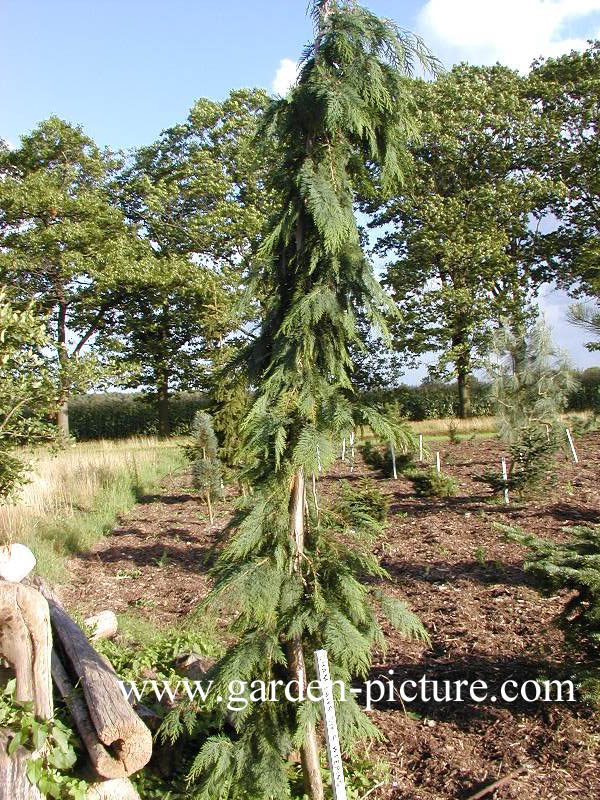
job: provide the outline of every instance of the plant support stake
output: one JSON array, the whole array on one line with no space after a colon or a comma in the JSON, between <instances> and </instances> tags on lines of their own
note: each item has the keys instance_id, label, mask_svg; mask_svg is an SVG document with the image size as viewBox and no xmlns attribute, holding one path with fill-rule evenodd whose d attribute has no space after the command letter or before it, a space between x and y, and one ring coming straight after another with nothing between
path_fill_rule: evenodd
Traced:
<instances>
[{"instance_id":1,"label":"plant support stake","mask_svg":"<svg viewBox=\"0 0 600 800\"><path fill-rule=\"evenodd\" d=\"M346 444L346 438L344 438L342 443L341 458L342 462L346 461L345 460Z\"/></svg>"},{"instance_id":2,"label":"plant support stake","mask_svg":"<svg viewBox=\"0 0 600 800\"><path fill-rule=\"evenodd\" d=\"M423 460L423 434L419 434L419 461L422 462Z\"/></svg>"},{"instance_id":3,"label":"plant support stake","mask_svg":"<svg viewBox=\"0 0 600 800\"><path fill-rule=\"evenodd\" d=\"M397 477L396 459L395 448L393 442L390 442L390 449L392 461L393 473L393 477L396 481Z\"/></svg>"},{"instance_id":4,"label":"plant support stake","mask_svg":"<svg viewBox=\"0 0 600 800\"><path fill-rule=\"evenodd\" d=\"M504 496L505 504L508 505L509 503L508 474L507 469L506 458L502 456L502 471L504 486Z\"/></svg>"},{"instance_id":5,"label":"plant support stake","mask_svg":"<svg viewBox=\"0 0 600 800\"><path fill-rule=\"evenodd\" d=\"M335 711L332 688L332 683L330 677L327 650L319 650L314 653L317 676L320 683L323 715L325 724L325 733L330 771L331 775L334 800L347 800L344 776Z\"/></svg>"},{"instance_id":6,"label":"plant support stake","mask_svg":"<svg viewBox=\"0 0 600 800\"><path fill-rule=\"evenodd\" d=\"M577 454L572 437L570 430L566 427L566 432L569 443L573 458L574 463L577 464L579 463L578 455Z\"/></svg>"},{"instance_id":7,"label":"plant support stake","mask_svg":"<svg viewBox=\"0 0 600 800\"><path fill-rule=\"evenodd\" d=\"M436 453L436 463L437 473L441 475L441 466L440 453L438 450Z\"/></svg>"}]
</instances>

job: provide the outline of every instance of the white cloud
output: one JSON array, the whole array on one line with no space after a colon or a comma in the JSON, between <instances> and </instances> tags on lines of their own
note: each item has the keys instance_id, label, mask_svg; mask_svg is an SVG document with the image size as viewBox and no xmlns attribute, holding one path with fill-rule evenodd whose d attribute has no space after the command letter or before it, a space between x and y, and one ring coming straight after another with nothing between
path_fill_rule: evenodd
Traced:
<instances>
[{"instance_id":1,"label":"white cloud","mask_svg":"<svg viewBox=\"0 0 600 800\"><path fill-rule=\"evenodd\" d=\"M485 0L428 0L419 15L419 26L432 50L453 62L465 60L475 63L493 63L497 61L525 72L534 59L540 56L555 56L571 50L585 48L587 39L600 35L598 31L590 29L588 34L580 38L571 38L564 34L564 25L579 20L594 12L600 12L600 0Z\"/></svg>"},{"instance_id":2,"label":"white cloud","mask_svg":"<svg viewBox=\"0 0 600 800\"><path fill-rule=\"evenodd\" d=\"M278 95L285 96L297 80L298 64L291 59L285 58L281 60L272 84L273 91Z\"/></svg>"}]
</instances>

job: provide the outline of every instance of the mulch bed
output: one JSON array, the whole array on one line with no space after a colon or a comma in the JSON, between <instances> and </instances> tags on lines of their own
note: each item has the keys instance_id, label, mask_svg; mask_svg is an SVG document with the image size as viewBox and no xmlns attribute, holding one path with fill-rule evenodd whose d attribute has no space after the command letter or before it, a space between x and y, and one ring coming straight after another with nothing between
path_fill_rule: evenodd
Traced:
<instances>
[{"instance_id":1,"label":"mulch bed","mask_svg":"<svg viewBox=\"0 0 600 800\"><path fill-rule=\"evenodd\" d=\"M373 678L393 670L396 681L426 677L445 681L484 679L492 691L506 680L565 679L575 656L566 653L562 635L551 622L567 600L564 596L542 598L523 569L524 548L506 539L493 523L511 524L549 538L568 539L567 527L600 522L600 434L594 433L577 440L581 464L559 460L556 483L542 500L505 506L491 501L486 486L472 479L489 467L498 467L503 450L500 442L480 440L430 446L441 451L443 471L459 479L460 495L443 501L415 497L409 481L377 478L358 460L354 471L340 461L319 486L323 493L333 492L340 477L353 481L368 472L392 501L390 524L378 553L393 579L387 590L406 601L420 616L433 637L431 647L406 641L388 629L388 652L377 655ZM386 739L370 747L370 756L387 761L392 766L391 784L376 790L370 797L381 800L462 800L521 767L527 770L486 797L553 800L600 796L600 716L581 703L497 703L488 702L383 704L371 713ZM210 588L206 565L231 514L233 496L217 506L215 524L209 525L205 507L182 477L171 480L161 493L138 505L94 550L71 560L72 583L61 590L66 604L84 613L110 608L117 612L135 611L159 624L173 624L194 609Z\"/></svg>"}]
</instances>

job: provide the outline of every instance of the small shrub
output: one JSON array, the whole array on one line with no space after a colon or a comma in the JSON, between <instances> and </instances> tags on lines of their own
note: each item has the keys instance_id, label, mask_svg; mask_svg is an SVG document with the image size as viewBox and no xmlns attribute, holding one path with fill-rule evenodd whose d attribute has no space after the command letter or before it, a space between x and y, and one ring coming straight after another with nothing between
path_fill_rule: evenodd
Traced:
<instances>
[{"instance_id":1,"label":"small shrub","mask_svg":"<svg viewBox=\"0 0 600 800\"><path fill-rule=\"evenodd\" d=\"M545 429L528 427L522 429L519 440L510 447L510 466L506 482L500 471L489 471L480 476L476 476L475 480L488 484L495 494L502 492L507 488L522 497L532 496L547 488L551 487L556 482L555 467L555 460L559 444L555 435L547 436Z\"/></svg>"},{"instance_id":2,"label":"small shrub","mask_svg":"<svg viewBox=\"0 0 600 800\"><path fill-rule=\"evenodd\" d=\"M381 472L383 476L390 477L393 475L393 465L391 453L389 446L374 446L372 442L368 440L358 448L366 464L372 468ZM413 453L396 453L396 468L398 473L403 472L410 468L413 464Z\"/></svg>"},{"instance_id":3,"label":"small shrub","mask_svg":"<svg viewBox=\"0 0 600 800\"><path fill-rule=\"evenodd\" d=\"M438 497L443 498L457 496L459 489L458 481L452 476L442 473L438 473L436 468L432 467L425 471L412 471L407 476L409 480L413 485L416 495L422 497Z\"/></svg>"},{"instance_id":4,"label":"small shrub","mask_svg":"<svg viewBox=\"0 0 600 800\"><path fill-rule=\"evenodd\" d=\"M563 589L573 593L555 621L563 631L567 642L579 652L583 644L596 664L584 668L578 675L582 689L589 700L600 701L600 669L597 662L600 657L600 526L579 526L567 529L572 538L569 542L552 542L527 533L520 528L498 525L510 539L526 546L531 554L525 564L525 569L536 577L540 591L547 596L556 594Z\"/></svg>"},{"instance_id":5,"label":"small shrub","mask_svg":"<svg viewBox=\"0 0 600 800\"><path fill-rule=\"evenodd\" d=\"M380 523L385 523L388 517L390 508L389 498L380 492L373 481L368 479L363 479L355 486L347 482L343 482L341 497L337 507L338 513L350 519L354 518L359 515L366 515Z\"/></svg>"},{"instance_id":6,"label":"small shrub","mask_svg":"<svg viewBox=\"0 0 600 800\"><path fill-rule=\"evenodd\" d=\"M191 442L185 446L185 452L190 461L195 462L202 459L214 459L217 457L218 443L211 416L205 411L198 411L194 417L191 428Z\"/></svg>"},{"instance_id":7,"label":"small shrub","mask_svg":"<svg viewBox=\"0 0 600 800\"><path fill-rule=\"evenodd\" d=\"M210 494L211 498L218 498L222 496L222 489L221 484L223 471L220 463L217 459L211 458L204 459L200 458L193 463L193 477L195 487L205 495Z\"/></svg>"}]
</instances>

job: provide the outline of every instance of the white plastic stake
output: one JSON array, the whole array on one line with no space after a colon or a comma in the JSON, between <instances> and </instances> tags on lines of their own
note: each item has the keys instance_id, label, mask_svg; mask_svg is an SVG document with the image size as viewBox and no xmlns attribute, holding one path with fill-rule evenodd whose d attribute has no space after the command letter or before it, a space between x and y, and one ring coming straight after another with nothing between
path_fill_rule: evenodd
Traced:
<instances>
[{"instance_id":1,"label":"white plastic stake","mask_svg":"<svg viewBox=\"0 0 600 800\"><path fill-rule=\"evenodd\" d=\"M550 440L550 430L548 425L546 424L545 426L547 439L548 443Z\"/></svg>"},{"instance_id":2,"label":"white plastic stake","mask_svg":"<svg viewBox=\"0 0 600 800\"><path fill-rule=\"evenodd\" d=\"M574 463L577 464L579 463L578 455L577 454L572 437L570 430L567 428L565 428L571 450L573 458Z\"/></svg>"},{"instance_id":3,"label":"white plastic stake","mask_svg":"<svg viewBox=\"0 0 600 800\"><path fill-rule=\"evenodd\" d=\"M351 471L352 473L354 469L355 455L355 434L353 430L350 434L351 459Z\"/></svg>"},{"instance_id":4,"label":"white plastic stake","mask_svg":"<svg viewBox=\"0 0 600 800\"><path fill-rule=\"evenodd\" d=\"M502 471L503 479L505 487L504 492L504 496L505 504L508 505L509 503L509 493L507 481L508 481L508 475L507 468L506 459L503 455L502 460Z\"/></svg>"},{"instance_id":5,"label":"white plastic stake","mask_svg":"<svg viewBox=\"0 0 600 800\"><path fill-rule=\"evenodd\" d=\"M395 452L395 448L393 442L390 442L390 448L392 460L393 472L393 476L395 480L397 479L396 456Z\"/></svg>"},{"instance_id":6,"label":"white plastic stake","mask_svg":"<svg viewBox=\"0 0 600 800\"><path fill-rule=\"evenodd\" d=\"M322 466L320 456L320 450L318 445L317 444L316 451L317 459L318 471L321 472L322 470Z\"/></svg>"},{"instance_id":7,"label":"white plastic stake","mask_svg":"<svg viewBox=\"0 0 600 800\"><path fill-rule=\"evenodd\" d=\"M423 434L419 434L419 461L423 462Z\"/></svg>"},{"instance_id":8,"label":"white plastic stake","mask_svg":"<svg viewBox=\"0 0 600 800\"><path fill-rule=\"evenodd\" d=\"M438 450L436 453L436 463L437 473L440 474L441 472L441 466L440 453Z\"/></svg>"},{"instance_id":9,"label":"white plastic stake","mask_svg":"<svg viewBox=\"0 0 600 800\"><path fill-rule=\"evenodd\" d=\"M346 438L344 438L342 444L341 459L343 463L345 461L346 443Z\"/></svg>"},{"instance_id":10,"label":"white plastic stake","mask_svg":"<svg viewBox=\"0 0 600 800\"><path fill-rule=\"evenodd\" d=\"M347 800L344 776L343 763L341 755L330 673L327 652L326 650L319 650L314 653L316 669L321 691L323 715L325 724L325 733L329 765L331 774L334 800Z\"/></svg>"}]
</instances>

